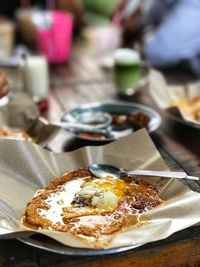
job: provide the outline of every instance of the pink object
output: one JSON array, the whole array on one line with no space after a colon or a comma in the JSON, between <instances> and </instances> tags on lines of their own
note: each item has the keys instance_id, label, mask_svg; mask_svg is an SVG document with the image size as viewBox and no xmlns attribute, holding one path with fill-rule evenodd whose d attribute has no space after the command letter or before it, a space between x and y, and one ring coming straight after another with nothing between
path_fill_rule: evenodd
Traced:
<instances>
[{"instance_id":1,"label":"pink object","mask_svg":"<svg viewBox=\"0 0 200 267\"><path fill-rule=\"evenodd\" d=\"M122 19L123 15L122 12L116 12L116 13L113 17L112 22L113 26L117 27L121 27L120 26Z\"/></svg>"},{"instance_id":2,"label":"pink object","mask_svg":"<svg viewBox=\"0 0 200 267\"><path fill-rule=\"evenodd\" d=\"M37 28L37 40L39 52L45 56L49 64L50 63L60 63L64 62L68 60L70 56L71 50L72 35L73 21L71 14L63 12L52 12L51 25L52 26L48 27Z\"/></svg>"}]
</instances>

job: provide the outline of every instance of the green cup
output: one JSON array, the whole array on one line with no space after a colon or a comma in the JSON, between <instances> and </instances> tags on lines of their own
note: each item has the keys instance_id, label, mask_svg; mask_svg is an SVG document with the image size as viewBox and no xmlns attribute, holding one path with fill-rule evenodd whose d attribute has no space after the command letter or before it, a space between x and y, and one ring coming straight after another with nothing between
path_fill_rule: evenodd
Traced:
<instances>
[{"instance_id":1,"label":"green cup","mask_svg":"<svg viewBox=\"0 0 200 267\"><path fill-rule=\"evenodd\" d=\"M119 94L132 95L135 91L141 79L140 55L135 51L131 49L118 49L114 54L114 80L116 88Z\"/></svg>"}]
</instances>

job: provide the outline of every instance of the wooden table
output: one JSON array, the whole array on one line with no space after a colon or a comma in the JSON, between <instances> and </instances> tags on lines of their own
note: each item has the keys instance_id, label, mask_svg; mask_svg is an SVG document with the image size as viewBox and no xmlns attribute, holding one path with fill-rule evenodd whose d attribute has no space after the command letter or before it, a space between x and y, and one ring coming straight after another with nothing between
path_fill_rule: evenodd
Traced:
<instances>
[{"instance_id":1,"label":"wooden table","mask_svg":"<svg viewBox=\"0 0 200 267\"><path fill-rule=\"evenodd\" d=\"M59 267L70 266L111 266L115 267L126 266L160 266L200 266L200 226L195 226L179 232L164 240L145 245L133 250L113 255L84 257L66 256L47 252L24 244L16 240L0 240L0 266L4 267L13 266L20 267L55 266ZM93 37L92 31L87 31L86 34L90 41L80 39L74 47L72 58L70 64L51 67L51 89L49 95L49 109L45 116L51 121L59 120L64 111L71 109L85 103L112 99L117 99L116 92L112 80L112 74L108 71L104 71L99 67L95 58L95 48L94 44L91 40ZM138 102L151 106L158 110L162 117L163 122L161 127L155 132L150 134L155 144L160 150L169 166L173 169L184 169L188 174L193 175L200 176L200 152L199 139L200 135L199 130L175 123L172 119L167 116L165 112L158 109L149 94L148 88L144 88L132 97L123 100ZM57 137L49 144L49 148L56 152L69 151L85 145L90 145L90 143L79 141L62 130ZM17 77L16 71L10 70L6 70L12 82L20 87L20 81ZM184 77L180 77L180 81L183 85L189 81L185 74ZM177 78L174 81L179 82Z\"/></svg>"}]
</instances>

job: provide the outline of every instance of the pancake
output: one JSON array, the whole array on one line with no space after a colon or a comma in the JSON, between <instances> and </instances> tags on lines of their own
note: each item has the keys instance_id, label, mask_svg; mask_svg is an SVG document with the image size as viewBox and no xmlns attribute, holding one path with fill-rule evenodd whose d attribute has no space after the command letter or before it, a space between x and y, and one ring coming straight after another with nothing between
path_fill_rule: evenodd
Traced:
<instances>
[{"instance_id":1,"label":"pancake","mask_svg":"<svg viewBox=\"0 0 200 267\"><path fill-rule=\"evenodd\" d=\"M81 168L67 173L53 181L45 188L37 191L32 199L27 205L22 222L26 227L34 229L46 229L66 232L85 241L90 241L94 247L98 245L98 241L105 239L111 239L113 234L141 224L139 220L140 215L157 206L164 202L158 195L159 191L151 184L138 178L132 178L128 177L121 179L110 177L99 179L93 176L88 169Z\"/></svg>"}]
</instances>

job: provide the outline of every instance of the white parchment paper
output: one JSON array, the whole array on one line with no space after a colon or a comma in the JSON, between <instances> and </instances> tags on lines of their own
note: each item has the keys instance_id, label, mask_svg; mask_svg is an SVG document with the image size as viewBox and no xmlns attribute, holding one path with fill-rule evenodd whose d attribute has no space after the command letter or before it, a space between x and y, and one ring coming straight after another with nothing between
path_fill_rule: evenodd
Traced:
<instances>
[{"instance_id":1,"label":"white parchment paper","mask_svg":"<svg viewBox=\"0 0 200 267\"><path fill-rule=\"evenodd\" d=\"M138 169L167 170L168 169L145 130L141 130L105 146L93 147L86 147L72 152L57 154L46 150L39 146L28 142L12 140L0 140L0 238L16 237L21 230L20 221L24 213L27 202L31 200L36 190L45 187L51 181L66 172L81 167L87 167L91 162L112 164L119 167L130 169ZM142 226L136 227L114 235L110 243L102 247L107 248L130 245L145 243L166 238L175 232L191 226L200 222L200 194L192 191L185 186L180 181L173 179L148 178L150 182L156 185L161 191L160 195L166 202L141 216L140 220L149 221ZM92 247L91 245L75 238L68 234L64 233L47 230L39 230L37 231L48 236L66 245L76 247Z\"/></svg>"},{"instance_id":2,"label":"white parchment paper","mask_svg":"<svg viewBox=\"0 0 200 267\"><path fill-rule=\"evenodd\" d=\"M12 98L10 102L7 105L0 107L0 128L8 128L11 130L25 131L33 138L35 143L44 146L50 142L56 135L60 129L60 127L50 124L41 118L39 116L38 108L29 96L23 93L20 93Z\"/></svg>"},{"instance_id":3,"label":"white parchment paper","mask_svg":"<svg viewBox=\"0 0 200 267\"><path fill-rule=\"evenodd\" d=\"M151 95L155 101L158 106L162 109L166 109L166 110L169 114L174 116L183 121L197 128L200 128L200 123L196 121L190 116L186 113L179 107L175 107L175 103L180 100L189 99L196 96L200 96L200 82L198 81L190 83L188 83L184 85L177 85L167 84L167 82L165 78L161 72L154 70L151 71L149 86Z\"/></svg>"}]
</instances>

